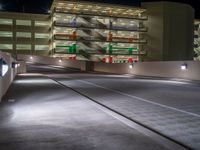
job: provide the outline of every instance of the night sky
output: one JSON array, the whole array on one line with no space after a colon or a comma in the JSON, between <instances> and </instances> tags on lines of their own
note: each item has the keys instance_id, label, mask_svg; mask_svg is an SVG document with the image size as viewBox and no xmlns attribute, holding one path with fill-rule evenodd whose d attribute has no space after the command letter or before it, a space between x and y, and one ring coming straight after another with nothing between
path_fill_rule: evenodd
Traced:
<instances>
[{"instance_id":1,"label":"night sky","mask_svg":"<svg viewBox=\"0 0 200 150\"><path fill-rule=\"evenodd\" d=\"M3 11L24 12L23 11L28 13L47 13L51 5L52 1L53 0L0 0L0 10ZM139 6L141 2L158 1L161 1L159 0L86 0L89 1L98 2L111 3L128 5ZM171 0L173 2L178 2L190 4L194 9L195 7L195 14L196 18L200 19L200 0Z\"/></svg>"}]
</instances>

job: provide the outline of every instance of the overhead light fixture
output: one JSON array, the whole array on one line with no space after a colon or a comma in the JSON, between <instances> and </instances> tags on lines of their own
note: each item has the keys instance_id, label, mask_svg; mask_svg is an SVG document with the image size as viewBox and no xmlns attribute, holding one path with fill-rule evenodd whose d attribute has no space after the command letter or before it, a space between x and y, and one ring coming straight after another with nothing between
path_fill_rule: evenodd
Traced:
<instances>
[{"instance_id":1,"label":"overhead light fixture","mask_svg":"<svg viewBox=\"0 0 200 150\"><path fill-rule=\"evenodd\" d=\"M62 61L62 59L59 59L60 64Z\"/></svg>"},{"instance_id":2,"label":"overhead light fixture","mask_svg":"<svg viewBox=\"0 0 200 150\"><path fill-rule=\"evenodd\" d=\"M31 55L30 57L31 61L33 58Z\"/></svg>"},{"instance_id":3,"label":"overhead light fixture","mask_svg":"<svg viewBox=\"0 0 200 150\"><path fill-rule=\"evenodd\" d=\"M187 64L185 63L181 65L181 70L187 70Z\"/></svg>"}]
</instances>

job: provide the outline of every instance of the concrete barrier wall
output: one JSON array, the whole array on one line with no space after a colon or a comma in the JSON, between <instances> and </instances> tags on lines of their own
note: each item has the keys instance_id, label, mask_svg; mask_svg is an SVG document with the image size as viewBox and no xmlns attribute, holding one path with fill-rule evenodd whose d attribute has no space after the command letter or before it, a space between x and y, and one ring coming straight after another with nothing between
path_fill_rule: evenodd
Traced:
<instances>
[{"instance_id":1,"label":"concrete barrier wall","mask_svg":"<svg viewBox=\"0 0 200 150\"><path fill-rule=\"evenodd\" d=\"M17 74L22 74L27 72L26 62L24 61L17 61L19 65L19 67L17 69Z\"/></svg>"},{"instance_id":2,"label":"concrete barrier wall","mask_svg":"<svg viewBox=\"0 0 200 150\"><path fill-rule=\"evenodd\" d=\"M129 68L129 64L108 64L97 62L93 63L84 61L66 60L62 60L60 63L58 58L53 58L41 56L32 56L32 60L30 55L18 55L18 60L23 60L27 62L39 63L43 64L52 65L57 65L65 67L69 67L78 69L86 71L90 71L91 70L110 73L123 74L129 74L145 76L159 77L176 78L186 79L193 80L200 80L200 62L192 61L167 61L145 62L141 62L135 63L133 68L131 69ZM187 70L181 70L181 65L183 64L186 63L188 67Z\"/></svg>"},{"instance_id":3,"label":"concrete barrier wall","mask_svg":"<svg viewBox=\"0 0 200 150\"><path fill-rule=\"evenodd\" d=\"M129 64L112 64L98 63L94 63L94 71L98 71L105 72L121 74L129 74L146 76L161 77L174 78L178 78L192 80L200 80L200 62L192 61L164 61L160 62L141 62L135 63L132 69L129 68ZM181 70L181 65L183 64L186 63L188 68L186 69L188 70Z\"/></svg>"},{"instance_id":4,"label":"concrete barrier wall","mask_svg":"<svg viewBox=\"0 0 200 150\"><path fill-rule=\"evenodd\" d=\"M0 52L0 57L4 59L3 60L8 64L8 70L6 74L4 75L6 76L0 77L0 102L3 96L4 96L10 85L14 79L17 73L17 69L13 68L12 67L12 63L14 60L9 53Z\"/></svg>"},{"instance_id":5,"label":"concrete barrier wall","mask_svg":"<svg viewBox=\"0 0 200 150\"><path fill-rule=\"evenodd\" d=\"M67 60L61 59L62 60L60 63L59 59L60 60L59 58L55 58L42 56L26 55L23 55L19 54L18 56L17 54L17 59L20 60L22 60L28 62L37 63L51 65L56 65L66 67L74 68L79 69L83 68L82 64L83 65L84 65L84 61Z\"/></svg>"}]
</instances>

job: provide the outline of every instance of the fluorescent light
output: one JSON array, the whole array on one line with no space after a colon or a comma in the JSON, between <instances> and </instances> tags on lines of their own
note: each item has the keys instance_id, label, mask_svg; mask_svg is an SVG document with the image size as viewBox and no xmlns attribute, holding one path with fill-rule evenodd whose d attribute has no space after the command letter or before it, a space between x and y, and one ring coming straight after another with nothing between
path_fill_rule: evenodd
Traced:
<instances>
[{"instance_id":1,"label":"fluorescent light","mask_svg":"<svg viewBox=\"0 0 200 150\"><path fill-rule=\"evenodd\" d=\"M64 5L64 3L58 3L58 5Z\"/></svg>"}]
</instances>

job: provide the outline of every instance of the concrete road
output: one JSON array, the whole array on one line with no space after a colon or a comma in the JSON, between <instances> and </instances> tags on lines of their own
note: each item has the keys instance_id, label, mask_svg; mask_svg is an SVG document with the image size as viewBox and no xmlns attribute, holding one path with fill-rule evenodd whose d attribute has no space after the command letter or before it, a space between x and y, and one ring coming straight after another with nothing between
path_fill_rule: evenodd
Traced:
<instances>
[{"instance_id":1,"label":"concrete road","mask_svg":"<svg viewBox=\"0 0 200 150\"><path fill-rule=\"evenodd\" d=\"M64 75L56 74L49 74L48 76L69 87L89 97L95 101L120 113L135 121L140 123L148 128L160 133L165 136L179 143L184 145L189 148L199 150L200 148L200 85L186 82L176 81L170 80L146 79L136 78L128 76L103 74L80 74L76 73L74 74L68 74Z\"/></svg>"},{"instance_id":2,"label":"concrete road","mask_svg":"<svg viewBox=\"0 0 200 150\"><path fill-rule=\"evenodd\" d=\"M10 149L14 150L29 149L42 149L89 150L134 150L168 150L189 149L200 150L200 126L199 111L200 100L199 85L181 82L160 80L142 79L127 76L103 74L88 74L77 71L68 70L60 68L54 68L46 66L30 66L28 71L32 73L19 76L12 85L0 107L0 149L5 150ZM159 140L163 138L167 140ZM155 134L151 133L153 130Z\"/></svg>"},{"instance_id":3,"label":"concrete road","mask_svg":"<svg viewBox=\"0 0 200 150\"><path fill-rule=\"evenodd\" d=\"M95 106L91 101L70 89L63 86L41 74L33 73L30 73L18 76L10 88L4 100L0 105L0 150L42 150L46 149L51 150L169 150L165 144L160 143L153 139L153 138L142 133L136 129L127 125L118 119L109 114L99 107ZM46 74L51 72L48 70L44 71L44 67L38 65L38 70L42 69ZM71 70L66 71L62 70L61 73L65 76L62 72L71 72ZM55 67L53 70L59 72Z\"/></svg>"}]
</instances>

